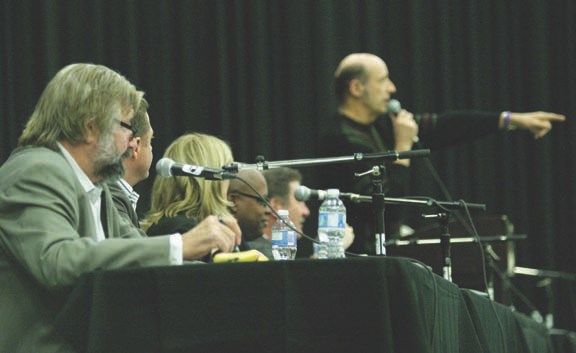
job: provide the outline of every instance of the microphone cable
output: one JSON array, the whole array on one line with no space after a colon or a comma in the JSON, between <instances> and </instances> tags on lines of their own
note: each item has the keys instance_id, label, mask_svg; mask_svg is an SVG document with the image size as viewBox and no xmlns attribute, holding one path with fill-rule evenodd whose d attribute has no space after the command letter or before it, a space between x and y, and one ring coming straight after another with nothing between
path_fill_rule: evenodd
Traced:
<instances>
[{"instance_id":1,"label":"microphone cable","mask_svg":"<svg viewBox=\"0 0 576 353\"><path fill-rule=\"evenodd\" d=\"M477 231L467 205L462 199L458 201L464 206L468 219L468 223L464 218L459 210L452 212L455 215L458 221L464 228L478 243L482 262L482 272L484 284L486 292L490 297L490 290L487 278L485 256L485 252L479 235ZM423 158L425 164L444 197L449 201L454 201L446 185L441 178L439 174L429 158ZM417 148L420 148L421 143L419 141L414 144ZM443 206L436 204L440 209ZM447 212L451 212L450 210L444 210ZM494 300L494 297L489 299Z\"/></svg>"},{"instance_id":2,"label":"microphone cable","mask_svg":"<svg viewBox=\"0 0 576 353\"><path fill-rule=\"evenodd\" d=\"M466 203L462 200L458 201L463 205L468 221L465 220L463 215L457 210L454 214L459 222L478 243L482 264L482 273L485 290L490 300L490 304L500 330L501 338L501 344L504 349L507 345L504 336L504 329L501 321L499 317L494 303L495 299L490 297L490 291L487 278L486 257L485 251L469 210ZM452 197L445 184L439 175L429 158L424 158L424 162L428 170L439 188L441 192L448 201L453 201ZM506 283L513 292L530 308L535 308L535 305L528 300L509 279L507 275L503 274L501 270L491 261L491 269L487 269L494 271L500 279L506 278ZM419 141L414 144L419 148L420 144Z\"/></svg>"},{"instance_id":3,"label":"microphone cable","mask_svg":"<svg viewBox=\"0 0 576 353\"><path fill-rule=\"evenodd\" d=\"M458 200L463 206L465 210L472 229L474 238L476 239L479 245L480 255L481 253L482 266L483 272L482 270L484 284L488 295L489 302L496 319L499 328L502 348L502 352L508 351L506 341L504 335L504 330L503 325L498 314L495 304L495 299L490 297L488 285L486 266L485 253L478 233L466 203L462 200Z\"/></svg>"},{"instance_id":4,"label":"microphone cable","mask_svg":"<svg viewBox=\"0 0 576 353\"><path fill-rule=\"evenodd\" d=\"M314 243L320 244L320 242L301 231L297 229L291 224L284 221L277 212L267 199L260 194L251 184L239 176L235 175L235 179L239 180L247 186L259 197L261 201L267 205L272 214L278 219L282 220L282 223L305 239L309 240Z\"/></svg>"},{"instance_id":5,"label":"microphone cable","mask_svg":"<svg viewBox=\"0 0 576 353\"><path fill-rule=\"evenodd\" d=\"M239 180L250 188L261 200L261 201L267 205L271 212L278 219L282 219L274 208L265 197L264 197L248 182L235 174L234 179ZM297 229L292 225L282 220L285 225L298 234L304 239L308 240L314 244L322 244L319 240ZM362 257L369 256L366 254L358 254L346 251L345 250L345 254L354 257Z\"/></svg>"}]
</instances>

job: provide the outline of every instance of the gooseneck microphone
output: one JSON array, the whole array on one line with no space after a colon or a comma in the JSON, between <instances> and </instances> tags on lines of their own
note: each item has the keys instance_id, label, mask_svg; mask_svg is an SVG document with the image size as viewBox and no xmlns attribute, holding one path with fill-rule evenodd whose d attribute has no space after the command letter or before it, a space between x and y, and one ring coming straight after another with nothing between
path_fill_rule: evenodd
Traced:
<instances>
[{"instance_id":1,"label":"gooseneck microphone","mask_svg":"<svg viewBox=\"0 0 576 353\"><path fill-rule=\"evenodd\" d=\"M181 176L187 176L203 178L209 180L220 180L237 178L234 174L226 172L222 169L211 168L186 164L176 162L169 158L165 157L157 161L156 168L157 174L162 177Z\"/></svg>"}]
</instances>

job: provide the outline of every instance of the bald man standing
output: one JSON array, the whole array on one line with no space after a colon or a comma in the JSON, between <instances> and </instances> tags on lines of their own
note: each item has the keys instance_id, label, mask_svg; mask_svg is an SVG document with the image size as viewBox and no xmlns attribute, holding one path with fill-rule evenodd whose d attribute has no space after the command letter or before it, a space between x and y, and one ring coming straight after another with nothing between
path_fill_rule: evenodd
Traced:
<instances>
[{"instance_id":1,"label":"bald man standing","mask_svg":"<svg viewBox=\"0 0 576 353\"><path fill-rule=\"evenodd\" d=\"M403 109L393 115L387 112L388 103L397 89L391 78L386 63L376 55L365 53L353 53L342 59L335 72L334 85L338 108L334 121L322 137L322 156L351 156L355 153L372 153L390 151L409 151L418 140L418 148L434 149L469 141L502 131L514 129L528 130L537 138L541 138L551 130L553 122L566 120L563 115L545 112L517 113L508 111L500 112L465 111L415 115ZM368 195L372 194L372 179L367 175L356 179L354 173L365 172L371 169L375 161L367 161L367 163L341 164L327 167L322 170L323 175L328 175L321 188L338 188L342 191ZM347 203L348 221L353 227L356 237L348 252L375 254L375 217L370 204ZM383 183L384 194L389 197L403 197L409 195L410 160L399 160L387 163ZM385 218L386 238L392 238L400 236L403 207L396 205L386 206Z\"/></svg>"}]
</instances>

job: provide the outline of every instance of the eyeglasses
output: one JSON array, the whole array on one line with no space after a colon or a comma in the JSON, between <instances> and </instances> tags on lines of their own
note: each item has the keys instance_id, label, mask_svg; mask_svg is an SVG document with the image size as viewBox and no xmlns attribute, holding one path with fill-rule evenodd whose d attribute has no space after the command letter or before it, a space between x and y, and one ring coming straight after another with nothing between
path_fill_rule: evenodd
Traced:
<instances>
[{"instance_id":1,"label":"eyeglasses","mask_svg":"<svg viewBox=\"0 0 576 353\"><path fill-rule=\"evenodd\" d=\"M135 137L137 135L137 131L132 125L125 122L121 120L117 119L116 120L120 125L122 127L127 129L131 131L132 135L132 137Z\"/></svg>"},{"instance_id":2,"label":"eyeglasses","mask_svg":"<svg viewBox=\"0 0 576 353\"><path fill-rule=\"evenodd\" d=\"M259 204L265 207L268 206L269 200L269 199L267 196L263 197L238 191L231 191L230 194L235 194L239 195L256 200Z\"/></svg>"}]
</instances>

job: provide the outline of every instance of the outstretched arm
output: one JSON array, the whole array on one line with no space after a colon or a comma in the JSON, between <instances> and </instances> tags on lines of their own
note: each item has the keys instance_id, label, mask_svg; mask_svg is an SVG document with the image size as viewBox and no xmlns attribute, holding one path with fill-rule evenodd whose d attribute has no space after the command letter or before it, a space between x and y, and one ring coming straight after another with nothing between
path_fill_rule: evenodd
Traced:
<instances>
[{"instance_id":1,"label":"outstretched arm","mask_svg":"<svg viewBox=\"0 0 576 353\"><path fill-rule=\"evenodd\" d=\"M500 129L515 129L515 128L528 130L533 134L536 139L543 137L552 129L552 122L562 122L566 120L564 115L548 112L537 111L537 112L518 113L516 112L502 112L500 116L499 125Z\"/></svg>"}]
</instances>

